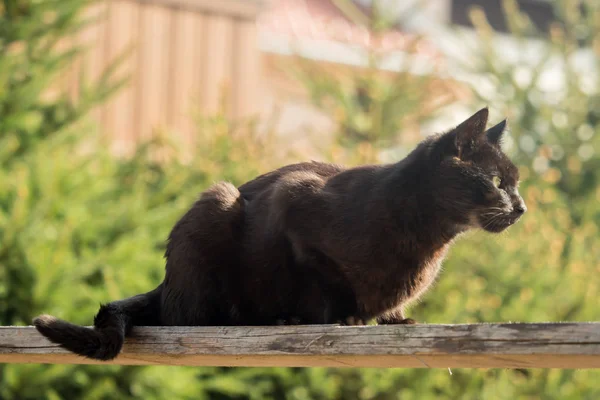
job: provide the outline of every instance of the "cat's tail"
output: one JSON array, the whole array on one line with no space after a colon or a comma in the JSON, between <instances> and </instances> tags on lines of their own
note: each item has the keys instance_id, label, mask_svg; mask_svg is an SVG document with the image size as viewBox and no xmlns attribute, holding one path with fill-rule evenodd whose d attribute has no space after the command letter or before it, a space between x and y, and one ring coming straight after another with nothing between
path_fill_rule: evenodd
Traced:
<instances>
[{"instance_id":1,"label":"cat's tail","mask_svg":"<svg viewBox=\"0 0 600 400\"><path fill-rule=\"evenodd\" d=\"M115 358L121 350L125 337L134 325L143 326L159 325L160 303L162 285L150 292L102 305L94 320L93 328L76 325L59 319L49 315L42 315L34 319L33 323L38 331L52 342L76 354L98 360L110 360Z\"/></svg>"}]
</instances>

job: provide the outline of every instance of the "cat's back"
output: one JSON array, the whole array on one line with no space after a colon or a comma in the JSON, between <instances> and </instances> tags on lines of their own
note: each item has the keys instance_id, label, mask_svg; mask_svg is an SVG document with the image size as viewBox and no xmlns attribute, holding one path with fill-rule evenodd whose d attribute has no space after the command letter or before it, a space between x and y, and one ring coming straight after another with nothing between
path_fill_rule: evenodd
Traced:
<instances>
[{"instance_id":1,"label":"cat's back","mask_svg":"<svg viewBox=\"0 0 600 400\"><path fill-rule=\"evenodd\" d=\"M326 180L346 170L344 167L334 164L314 161L287 165L273 171L263 174L248 182L242 185L238 188L245 200L250 201L258 196L263 192L272 188L275 183L286 176L294 173L303 172L309 174L313 174L325 180Z\"/></svg>"}]
</instances>

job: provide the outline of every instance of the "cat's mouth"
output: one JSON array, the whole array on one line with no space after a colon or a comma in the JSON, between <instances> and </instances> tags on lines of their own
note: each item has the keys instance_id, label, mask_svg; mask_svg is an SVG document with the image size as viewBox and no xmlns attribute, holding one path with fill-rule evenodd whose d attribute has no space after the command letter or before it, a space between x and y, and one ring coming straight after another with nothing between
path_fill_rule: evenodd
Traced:
<instances>
[{"instance_id":1,"label":"cat's mouth","mask_svg":"<svg viewBox=\"0 0 600 400\"><path fill-rule=\"evenodd\" d=\"M510 213L502 214L496 214L489 216L485 216L480 217L480 221L479 226L484 230L493 233L499 233L503 231L514 224L520 219L521 215L517 214Z\"/></svg>"}]
</instances>

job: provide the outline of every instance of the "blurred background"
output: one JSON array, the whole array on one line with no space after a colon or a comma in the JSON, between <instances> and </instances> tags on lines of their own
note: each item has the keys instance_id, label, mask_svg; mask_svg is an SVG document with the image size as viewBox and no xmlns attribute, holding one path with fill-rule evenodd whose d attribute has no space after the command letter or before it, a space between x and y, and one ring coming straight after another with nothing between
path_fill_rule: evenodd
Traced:
<instances>
[{"instance_id":1,"label":"blurred background","mask_svg":"<svg viewBox=\"0 0 600 400\"><path fill-rule=\"evenodd\" d=\"M475 232L454 245L437 285L410 312L411 318L428 323L579 321L600 320L600 185L600 2L593 0L163 0L1 0L0 5L0 325L26 325L42 311L89 325L99 303L131 296L156 286L163 279L165 240L171 227L205 187L220 179L238 184L286 163L314 159L349 164L398 161L428 134L449 129L483 106L489 105L492 123L508 116L510 131L504 148L521 168L521 190L530 211L521 222L499 237ZM371 369L209 368L43 365L0 365L0 399L19 399L591 399L600 399L600 372L589 370L452 370Z\"/></svg>"}]
</instances>

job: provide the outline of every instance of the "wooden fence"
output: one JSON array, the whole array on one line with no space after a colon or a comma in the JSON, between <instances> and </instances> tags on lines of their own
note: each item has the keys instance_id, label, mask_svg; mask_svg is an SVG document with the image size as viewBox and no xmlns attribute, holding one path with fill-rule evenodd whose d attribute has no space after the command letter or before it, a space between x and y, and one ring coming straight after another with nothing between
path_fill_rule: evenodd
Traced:
<instances>
[{"instance_id":1,"label":"wooden fence","mask_svg":"<svg viewBox=\"0 0 600 400\"><path fill-rule=\"evenodd\" d=\"M329 325L256 327L134 327L131 337L127 339L122 352L111 364L134 365L244 366L345 367L472 368L600 368L600 323L556 323L522 324L506 324L377 326L349 327ZM32 327L0 327L0 363L48 363L95 364L102 363L74 355L49 342Z\"/></svg>"},{"instance_id":2,"label":"wooden fence","mask_svg":"<svg viewBox=\"0 0 600 400\"><path fill-rule=\"evenodd\" d=\"M64 87L75 97L81 84L79 80L82 70L90 80L97 78L116 56L133 46L133 50L117 75L129 74L132 78L129 85L104 106L94 111L93 116L100 124L102 132L110 137L125 152L131 150L136 142L152 137L156 128L165 128L179 132L187 139L193 133L191 115L194 111L208 113L216 111L223 93L227 95L227 110L232 117L242 117L251 115L258 111L257 91L260 84L260 52L257 45L256 16L261 6L260 0L98 0L86 10L86 16L100 19L79 34L73 41L90 47L88 53L74 64L71 72L61 79Z\"/></svg>"}]
</instances>

